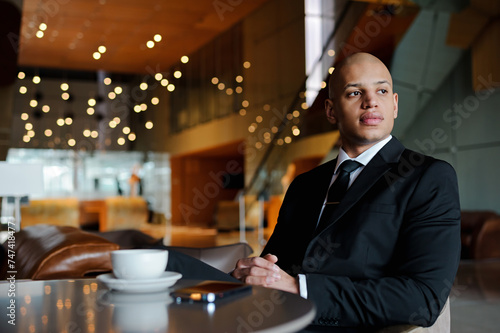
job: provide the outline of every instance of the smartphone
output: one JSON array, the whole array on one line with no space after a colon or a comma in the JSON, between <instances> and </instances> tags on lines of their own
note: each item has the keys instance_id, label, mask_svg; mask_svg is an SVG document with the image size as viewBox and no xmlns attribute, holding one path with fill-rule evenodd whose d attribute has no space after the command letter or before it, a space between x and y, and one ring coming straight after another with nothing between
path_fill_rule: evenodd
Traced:
<instances>
[{"instance_id":1,"label":"smartphone","mask_svg":"<svg viewBox=\"0 0 500 333\"><path fill-rule=\"evenodd\" d=\"M176 302L188 301L193 302L201 302L212 303L219 299L221 299L251 291L252 287L249 285L238 283L213 281L207 281L196 285L179 289L171 293L171 295Z\"/></svg>"}]
</instances>

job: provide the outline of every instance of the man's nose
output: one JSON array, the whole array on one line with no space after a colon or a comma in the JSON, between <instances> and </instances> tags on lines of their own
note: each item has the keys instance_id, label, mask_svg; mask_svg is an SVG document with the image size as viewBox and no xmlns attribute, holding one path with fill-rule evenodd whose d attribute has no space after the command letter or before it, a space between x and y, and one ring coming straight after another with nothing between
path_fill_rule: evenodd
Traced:
<instances>
[{"instance_id":1,"label":"man's nose","mask_svg":"<svg viewBox=\"0 0 500 333\"><path fill-rule=\"evenodd\" d=\"M378 105L377 99L375 93L373 93L367 92L369 93L365 93L363 100L362 107L364 109L366 109L374 107Z\"/></svg>"}]
</instances>

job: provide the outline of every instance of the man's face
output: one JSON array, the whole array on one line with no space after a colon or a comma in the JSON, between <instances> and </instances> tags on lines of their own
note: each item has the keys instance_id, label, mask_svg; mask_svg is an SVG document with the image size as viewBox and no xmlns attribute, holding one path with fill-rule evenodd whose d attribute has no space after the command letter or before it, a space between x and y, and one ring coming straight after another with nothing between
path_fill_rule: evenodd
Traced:
<instances>
[{"instance_id":1,"label":"man's face","mask_svg":"<svg viewBox=\"0 0 500 333\"><path fill-rule=\"evenodd\" d=\"M338 75L334 82L332 99L326 101L327 117L330 122L337 123L342 139L342 145L347 152L356 150L360 153L380 141L389 136L392 130L398 109L398 96L392 91L392 80L387 68L380 62L361 60L355 63L343 66L333 75Z\"/></svg>"}]
</instances>

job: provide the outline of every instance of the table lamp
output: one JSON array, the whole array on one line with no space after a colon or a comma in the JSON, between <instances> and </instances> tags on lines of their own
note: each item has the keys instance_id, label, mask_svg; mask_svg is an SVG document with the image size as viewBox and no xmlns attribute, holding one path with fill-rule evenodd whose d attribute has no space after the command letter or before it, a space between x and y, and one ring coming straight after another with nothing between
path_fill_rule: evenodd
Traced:
<instances>
[{"instance_id":1,"label":"table lamp","mask_svg":"<svg viewBox=\"0 0 500 333\"><path fill-rule=\"evenodd\" d=\"M15 225L15 230L19 232L21 224L20 203L22 197L33 194L39 193L43 193L43 168L41 164L21 164L4 162L0 162L0 197L14 197L15 209L14 213Z\"/></svg>"}]
</instances>

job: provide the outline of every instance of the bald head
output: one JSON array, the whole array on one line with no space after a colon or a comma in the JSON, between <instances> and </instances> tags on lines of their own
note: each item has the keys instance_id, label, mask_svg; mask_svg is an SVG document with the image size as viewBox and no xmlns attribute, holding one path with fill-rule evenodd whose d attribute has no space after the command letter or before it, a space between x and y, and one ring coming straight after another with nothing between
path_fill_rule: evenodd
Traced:
<instances>
[{"instance_id":1,"label":"bald head","mask_svg":"<svg viewBox=\"0 0 500 333\"><path fill-rule=\"evenodd\" d=\"M361 70L376 70L383 73L392 89L392 78L388 69L382 61L369 53L360 52L349 56L342 61L335 69L329 80L329 95L330 99L334 99L337 94L345 89L346 81L346 73L352 70L352 68L357 67Z\"/></svg>"}]
</instances>

